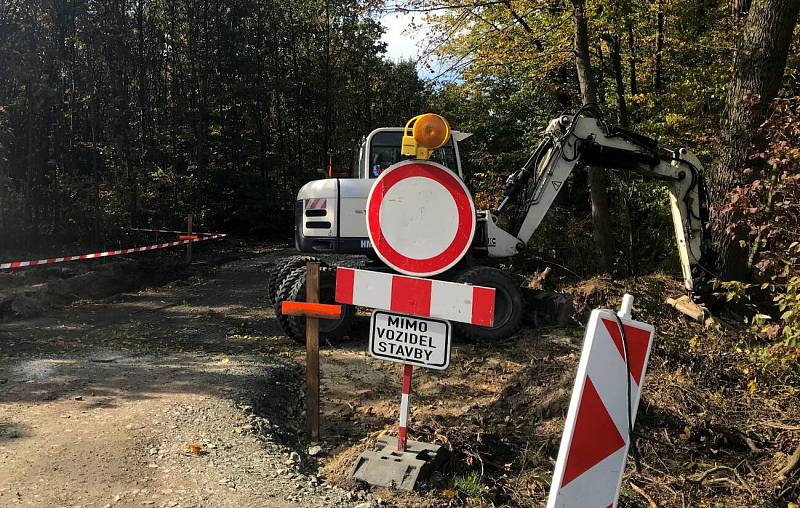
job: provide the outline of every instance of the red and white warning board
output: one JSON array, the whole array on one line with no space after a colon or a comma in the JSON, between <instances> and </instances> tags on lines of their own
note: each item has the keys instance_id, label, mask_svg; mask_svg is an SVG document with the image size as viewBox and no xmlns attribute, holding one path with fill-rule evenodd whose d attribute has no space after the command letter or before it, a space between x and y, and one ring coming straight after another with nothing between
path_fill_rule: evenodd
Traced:
<instances>
[{"instance_id":1,"label":"red and white warning board","mask_svg":"<svg viewBox=\"0 0 800 508\"><path fill-rule=\"evenodd\" d=\"M654 337L654 329L651 325L622 317L618 318L624 325L627 349L615 314L609 310L594 310L591 315L585 337L576 379L563 433L548 501L547 508L608 508L616 506L629 446L628 401L630 396L631 426L635 420L643 381ZM626 364L626 348L629 354L629 370ZM630 371L630 395L628 392L628 371Z\"/></svg>"},{"instance_id":2,"label":"red and white warning board","mask_svg":"<svg viewBox=\"0 0 800 508\"><path fill-rule=\"evenodd\" d=\"M461 179L454 173L442 165L428 161L411 160L402 162L392 166L378 177L370 192L367 202L367 231L373 247L379 257L389 266L402 274L418 276L429 276L444 272L456 264L470 248L476 229L475 207L471 195Z\"/></svg>"},{"instance_id":3,"label":"red and white warning board","mask_svg":"<svg viewBox=\"0 0 800 508\"><path fill-rule=\"evenodd\" d=\"M336 277L336 302L361 306L390 311L413 316L436 318L485 326L492 326L494 319L495 289L485 287L372 271L338 267Z\"/></svg>"}]
</instances>

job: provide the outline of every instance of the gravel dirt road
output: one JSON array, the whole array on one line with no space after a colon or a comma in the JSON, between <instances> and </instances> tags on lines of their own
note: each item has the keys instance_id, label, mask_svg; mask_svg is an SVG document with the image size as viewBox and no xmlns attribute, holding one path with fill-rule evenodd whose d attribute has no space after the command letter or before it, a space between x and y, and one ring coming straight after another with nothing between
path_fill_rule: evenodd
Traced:
<instances>
[{"instance_id":1,"label":"gravel dirt road","mask_svg":"<svg viewBox=\"0 0 800 508\"><path fill-rule=\"evenodd\" d=\"M291 348L277 327L265 291L266 272L286 250L271 249L158 288L123 294L103 302L80 302L37 318L0 324L0 506L203 506L226 507L271 506L349 506L369 501L323 483L301 454L302 386L298 365L288 358Z\"/></svg>"}]
</instances>

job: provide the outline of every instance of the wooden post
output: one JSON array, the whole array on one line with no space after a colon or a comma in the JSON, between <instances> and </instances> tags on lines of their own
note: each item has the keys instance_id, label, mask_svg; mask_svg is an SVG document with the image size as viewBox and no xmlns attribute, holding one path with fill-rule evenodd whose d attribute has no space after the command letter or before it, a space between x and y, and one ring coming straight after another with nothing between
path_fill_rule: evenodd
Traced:
<instances>
[{"instance_id":1,"label":"wooden post","mask_svg":"<svg viewBox=\"0 0 800 508\"><path fill-rule=\"evenodd\" d=\"M320 387L319 370L319 318L306 316L306 400L307 428L311 441L315 442L319 440L319 427L320 423L319 412ZM307 303L319 303L319 262L307 262L306 299Z\"/></svg>"},{"instance_id":2,"label":"wooden post","mask_svg":"<svg viewBox=\"0 0 800 508\"><path fill-rule=\"evenodd\" d=\"M186 245L186 262L191 264L192 260L192 244L191 242ZM188 231L188 235L191 236L193 227L193 219L192 214L188 214L187 219Z\"/></svg>"}]
</instances>

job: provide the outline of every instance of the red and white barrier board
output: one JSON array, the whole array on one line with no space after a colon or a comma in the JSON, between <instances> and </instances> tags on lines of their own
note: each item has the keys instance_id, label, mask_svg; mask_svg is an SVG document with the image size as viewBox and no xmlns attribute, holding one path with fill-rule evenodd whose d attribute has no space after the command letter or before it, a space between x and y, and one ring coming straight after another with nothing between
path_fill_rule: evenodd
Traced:
<instances>
[{"instance_id":1,"label":"red and white barrier board","mask_svg":"<svg viewBox=\"0 0 800 508\"><path fill-rule=\"evenodd\" d=\"M350 304L395 312L415 316L436 318L485 326L492 326L494 318L495 289L491 288L364 270L338 267L336 279L336 299L338 303Z\"/></svg>"},{"instance_id":2,"label":"red and white barrier board","mask_svg":"<svg viewBox=\"0 0 800 508\"><path fill-rule=\"evenodd\" d=\"M594 310L591 315L585 337L577 374L553 477L547 508L608 508L616 506L629 446L628 399L628 368L625 361L625 347L616 316L611 310ZM629 356L631 425L635 418L654 335L654 328L649 324L635 321L626 317L619 317L624 326Z\"/></svg>"},{"instance_id":3,"label":"red and white barrier board","mask_svg":"<svg viewBox=\"0 0 800 508\"><path fill-rule=\"evenodd\" d=\"M106 251L77 255L35 260L19 261L0 263L0 269L12 269L74 261L101 258L167 248L198 242L224 238L227 234L201 234L204 235L196 238L143 246L139 246L125 249Z\"/></svg>"}]
</instances>

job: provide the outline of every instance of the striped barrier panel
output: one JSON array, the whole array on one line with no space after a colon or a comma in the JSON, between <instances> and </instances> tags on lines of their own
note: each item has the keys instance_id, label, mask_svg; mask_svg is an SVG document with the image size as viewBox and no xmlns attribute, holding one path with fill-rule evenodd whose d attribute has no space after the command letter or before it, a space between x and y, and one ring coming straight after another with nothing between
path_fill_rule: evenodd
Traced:
<instances>
[{"instance_id":1,"label":"striped barrier panel","mask_svg":"<svg viewBox=\"0 0 800 508\"><path fill-rule=\"evenodd\" d=\"M654 335L654 329L651 325L630 319L627 313L618 316L609 310L593 310L587 329L554 473L547 508L608 508L616 506L630 442L630 430L633 426ZM620 328L620 322L624 327L624 334Z\"/></svg>"},{"instance_id":2,"label":"striped barrier panel","mask_svg":"<svg viewBox=\"0 0 800 508\"><path fill-rule=\"evenodd\" d=\"M336 302L390 311L413 316L436 318L485 326L492 326L494 319L495 290L491 288L373 271L338 267L336 275Z\"/></svg>"}]
</instances>

